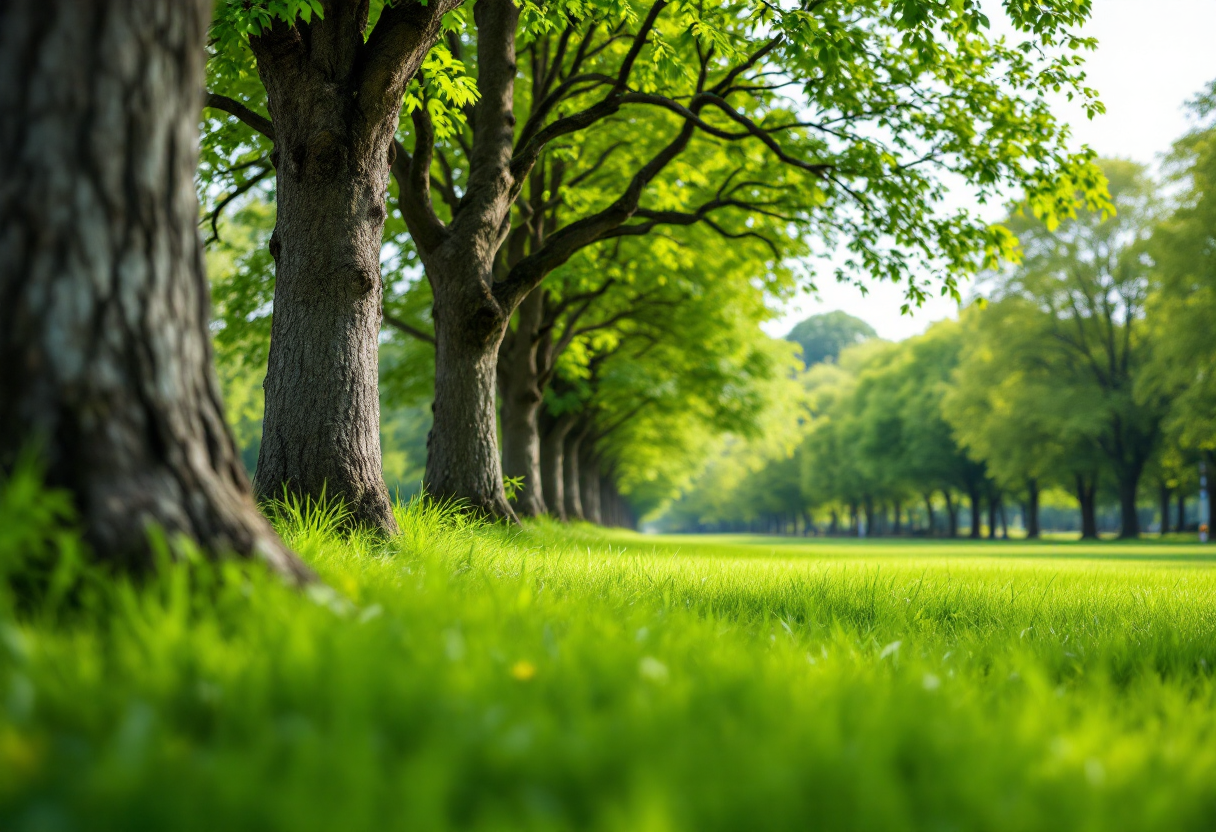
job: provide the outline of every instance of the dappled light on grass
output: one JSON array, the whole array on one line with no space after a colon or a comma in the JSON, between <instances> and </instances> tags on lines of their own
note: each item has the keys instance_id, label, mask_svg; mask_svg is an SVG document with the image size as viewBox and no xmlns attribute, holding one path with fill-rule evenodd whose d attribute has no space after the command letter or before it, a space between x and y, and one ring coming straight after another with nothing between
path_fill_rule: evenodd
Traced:
<instances>
[{"instance_id":1,"label":"dappled light on grass","mask_svg":"<svg viewBox=\"0 0 1216 832\"><path fill-rule=\"evenodd\" d=\"M1216 654L1216 575L1204 563L1110 567L1094 561L952 558L950 547L870 546L847 556L816 548L739 555L749 547L643 536L541 522L521 528L483 525L456 510L421 499L396 508L399 536L343 535L339 512L282 506L273 514L277 529L325 581L326 588L299 594L249 567L175 566L143 584L114 580L98 585L92 600L45 615L2 608L0 648L0 828L299 829L901 829L1078 829L1208 828L1216 812L1216 726L1211 671Z\"/></svg>"}]
</instances>

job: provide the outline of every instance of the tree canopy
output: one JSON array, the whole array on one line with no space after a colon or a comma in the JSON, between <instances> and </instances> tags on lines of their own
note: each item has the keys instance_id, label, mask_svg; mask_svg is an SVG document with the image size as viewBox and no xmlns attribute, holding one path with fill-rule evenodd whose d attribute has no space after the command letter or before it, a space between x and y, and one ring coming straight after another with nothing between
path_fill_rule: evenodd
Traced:
<instances>
[{"instance_id":1,"label":"tree canopy","mask_svg":"<svg viewBox=\"0 0 1216 832\"><path fill-rule=\"evenodd\" d=\"M784 338L799 345L803 362L808 367L814 364L837 359L843 349L867 339L876 337L876 333L869 324L845 312L839 310L816 315L797 323Z\"/></svg>"}]
</instances>

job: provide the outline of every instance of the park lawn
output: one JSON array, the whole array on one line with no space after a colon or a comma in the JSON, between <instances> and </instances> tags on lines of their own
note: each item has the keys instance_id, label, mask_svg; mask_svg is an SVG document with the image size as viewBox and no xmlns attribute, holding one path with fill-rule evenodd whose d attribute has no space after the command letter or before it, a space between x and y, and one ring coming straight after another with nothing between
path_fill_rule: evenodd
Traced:
<instances>
[{"instance_id":1,"label":"park lawn","mask_svg":"<svg viewBox=\"0 0 1216 832\"><path fill-rule=\"evenodd\" d=\"M0 829L7 830L686 830L841 829L1013 830L1210 829L1216 821L1216 572L1207 549L1179 544L949 543L648 536L539 522L520 530L486 527L416 502L397 510L403 533L389 542L339 538L322 518L279 517L280 530L333 589L295 593L254 572L178 566L141 588L85 572L69 592L49 592L33 607L0 600ZM0 513L0 558L13 573L16 549L42 539L35 496L9 496Z\"/></svg>"}]
</instances>

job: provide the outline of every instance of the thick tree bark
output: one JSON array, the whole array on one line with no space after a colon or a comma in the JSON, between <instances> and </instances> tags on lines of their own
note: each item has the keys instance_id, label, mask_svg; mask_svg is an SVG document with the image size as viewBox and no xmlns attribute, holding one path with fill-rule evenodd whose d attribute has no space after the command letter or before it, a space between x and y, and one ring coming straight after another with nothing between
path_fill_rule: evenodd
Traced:
<instances>
[{"instance_id":1,"label":"thick tree bark","mask_svg":"<svg viewBox=\"0 0 1216 832\"><path fill-rule=\"evenodd\" d=\"M1040 489L1037 479L1031 477L1027 482L1027 492L1026 515L1025 520L1027 539L1038 539L1040 535L1039 512L1039 503Z\"/></svg>"},{"instance_id":2,"label":"thick tree bark","mask_svg":"<svg viewBox=\"0 0 1216 832\"><path fill-rule=\"evenodd\" d=\"M932 538L936 533L936 523L935 512L932 499L932 492L926 491L923 496L927 514L927 535Z\"/></svg>"},{"instance_id":3,"label":"thick tree bark","mask_svg":"<svg viewBox=\"0 0 1216 832\"><path fill-rule=\"evenodd\" d=\"M996 539L997 535L998 520L998 516L1001 509L1001 498L999 492L995 489L990 489L988 495L987 505L988 511L988 540Z\"/></svg>"},{"instance_id":4,"label":"thick tree bark","mask_svg":"<svg viewBox=\"0 0 1216 832\"><path fill-rule=\"evenodd\" d=\"M1159 483L1159 490L1160 533L1162 537L1166 536L1170 530L1170 515L1172 504L1172 490L1166 483Z\"/></svg>"},{"instance_id":5,"label":"thick tree bark","mask_svg":"<svg viewBox=\"0 0 1216 832\"><path fill-rule=\"evenodd\" d=\"M439 34L442 14L460 3L455 0L438 0L426 5L404 2L385 9L366 41L367 3L329 2L324 15L290 25L277 20L270 29L250 41L267 95L275 145L277 220L270 247L277 266L270 353L265 384L265 418L254 487L261 498L277 498L286 492L316 501L324 496L344 502L353 522L390 532L397 530L381 468L377 356L383 290L379 268L387 189L404 89Z\"/></svg>"},{"instance_id":6,"label":"thick tree bark","mask_svg":"<svg viewBox=\"0 0 1216 832\"><path fill-rule=\"evenodd\" d=\"M432 278L432 284L436 289L433 310L436 342L435 395L433 403L434 422L427 441L428 455L424 484L428 492L437 497L458 500L461 504L492 517L515 519L514 513L506 501L496 433L495 379L498 348L506 326L484 283L482 292L468 293L453 291L469 284L459 280L443 281ZM438 270L432 260L428 274ZM471 257L469 265L476 267L476 260Z\"/></svg>"},{"instance_id":7,"label":"thick tree bark","mask_svg":"<svg viewBox=\"0 0 1216 832\"><path fill-rule=\"evenodd\" d=\"M96 555L122 568L139 569L153 565L146 532L154 525L171 537L187 535L213 554L233 553L257 559L297 583L312 579L309 570L280 542L253 504L247 480L226 424L211 361L207 286L197 231L198 207L194 186L206 27L212 4L209 0L10 0L0 5L0 237L0 469L9 469L23 445L31 444L45 456L47 483L70 491Z\"/></svg>"},{"instance_id":8,"label":"thick tree bark","mask_svg":"<svg viewBox=\"0 0 1216 832\"><path fill-rule=\"evenodd\" d=\"M1096 505L1097 475L1088 476L1077 473L1075 477L1076 483L1076 493L1080 508L1081 520L1081 539L1098 539L1096 515Z\"/></svg>"},{"instance_id":9,"label":"thick tree bark","mask_svg":"<svg viewBox=\"0 0 1216 832\"><path fill-rule=\"evenodd\" d=\"M564 454L566 438L575 422L575 415L567 413L559 417L553 417L542 410L540 418L541 428L541 475L543 494L548 512L562 521L567 521L564 480Z\"/></svg>"},{"instance_id":10,"label":"thick tree bark","mask_svg":"<svg viewBox=\"0 0 1216 832\"><path fill-rule=\"evenodd\" d=\"M544 302L543 290L537 289L530 293L519 306L515 330L507 333L500 348L497 369L498 384L501 402L502 462L504 476L522 478L523 484L516 494L514 510L521 516L534 517L547 513L547 506L542 483L539 412L543 403L538 362L539 332L543 324Z\"/></svg>"}]
</instances>

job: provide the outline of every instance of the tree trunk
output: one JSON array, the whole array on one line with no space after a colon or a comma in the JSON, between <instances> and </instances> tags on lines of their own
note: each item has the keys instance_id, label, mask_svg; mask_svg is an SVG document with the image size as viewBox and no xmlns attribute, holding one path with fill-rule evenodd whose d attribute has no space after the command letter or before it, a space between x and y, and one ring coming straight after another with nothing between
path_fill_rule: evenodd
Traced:
<instances>
[{"instance_id":1,"label":"tree trunk","mask_svg":"<svg viewBox=\"0 0 1216 832\"><path fill-rule=\"evenodd\" d=\"M1000 498L999 493L994 489L989 491L987 503L988 512L988 539L992 540L997 538L998 515L1000 510Z\"/></svg>"},{"instance_id":2,"label":"tree trunk","mask_svg":"<svg viewBox=\"0 0 1216 832\"><path fill-rule=\"evenodd\" d=\"M520 9L506 0L479 0L472 11L478 32L478 87L481 95L472 112L473 144L468 161L469 171L462 206L447 226L438 221L430 204L429 187L434 134L425 110L415 119L417 139L402 209L432 289L436 345L436 379L433 424L428 441L428 455L424 484L433 495L454 499L486 515L516 520L505 496L496 427L496 371L499 349L518 300L496 297L494 264L509 225L506 221L513 201L514 180L510 168L515 120L513 108L516 67L515 31Z\"/></svg>"},{"instance_id":3,"label":"tree trunk","mask_svg":"<svg viewBox=\"0 0 1216 832\"><path fill-rule=\"evenodd\" d=\"M619 528L625 526L621 504L621 497L617 491L613 478L607 475L601 475L599 485L601 497L601 509L603 522L606 526Z\"/></svg>"},{"instance_id":4,"label":"tree trunk","mask_svg":"<svg viewBox=\"0 0 1216 832\"><path fill-rule=\"evenodd\" d=\"M538 334L542 324L544 301L543 290L535 289L519 305L516 329L505 336L498 357L497 372L501 406L502 462L504 477L521 478L523 483L516 493L514 508L520 516L535 517L547 513L547 505L542 486L539 416L542 400L537 360Z\"/></svg>"},{"instance_id":5,"label":"tree trunk","mask_svg":"<svg viewBox=\"0 0 1216 832\"><path fill-rule=\"evenodd\" d=\"M382 294L380 258L387 191L404 88L439 33L440 5L406 22L384 14L375 36L364 39L365 4L330 4L324 16L290 26L280 21L250 40L274 127L277 217L269 248L277 266L270 351L265 384L265 415L254 490L262 499L282 497L283 491L317 501L322 495L345 503L355 523L394 533L396 526L382 472L379 432L378 355ZM388 32L397 23L396 37Z\"/></svg>"},{"instance_id":6,"label":"tree trunk","mask_svg":"<svg viewBox=\"0 0 1216 832\"><path fill-rule=\"evenodd\" d=\"M567 435L564 451L563 481L565 496L565 507L567 518L571 520L585 520L582 495L580 468L581 445L590 430L590 422L580 428L571 430Z\"/></svg>"},{"instance_id":7,"label":"tree trunk","mask_svg":"<svg viewBox=\"0 0 1216 832\"><path fill-rule=\"evenodd\" d=\"M1139 467L1131 466L1121 472L1118 485L1120 501L1121 517L1121 527L1119 537L1123 539L1134 539L1140 536L1140 527L1137 507L1138 487L1142 471Z\"/></svg>"},{"instance_id":8,"label":"tree trunk","mask_svg":"<svg viewBox=\"0 0 1216 832\"><path fill-rule=\"evenodd\" d=\"M585 440L580 451L579 472L583 510L585 519L598 525L602 525L599 466L594 454L594 450L588 448Z\"/></svg>"},{"instance_id":9,"label":"tree trunk","mask_svg":"<svg viewBox=\"0 0 1216 832\"><path fill-rule=\"evenodd\" d=\"M384 220L365 216L369 200L382 198L387 177L370 175L368 160L348 159L351 168L365 173L342 178L345 188L326 187L328 177L308 181L309 161L302 165L280 164L277 190L278 214L270 248L277 264L269 358L265 383L265 417L255 477L255 488L260 499L283 498L284 490L297 497L318 500L323 496L344 502L354 523L395 533L396 526L383 476L379 433L378 356L382 288L379 273L380 232Z\"/></svg>"},{"instance_id":10,"label":"tree trunk","mask_svg":"<svg viewBox=\"0 0 1216 832\"><path fill-rule=\"evenodd\" d=\"M969 532L969 538L974 539L980 539L982 532L982 517L981 500L978 487L969 490L968 494L970 507L971 521L971 526Z\"/></svg>"},{"instance_id":11,"label":"tree trunk","mask_svg":"<svg viewBox=\"0 0 1216 832\"><path fill-rule=\"evenodd\" d=\"M1216 455L1209 451L1205 453L1207 485L1207 496L1208 500L1207 513L1208 535L1209 542L1213 541L1212 532L1212 527L1216 520L1216 487L1213 487L1213 476L1216 475Z\"/></svg>"},{"instance_id":12,"label":"tree trunk","mask_svg":"<svg viewBox=\"0 0 1216 832\"><path fill-rule=\"evenodd\" d=\"M43 453L47 484L70 491L94 553L121 568L143 569L154 563L147 536L149 526L194 539L207 551L257 558L297 583L311 579L311 572L280 542L252 502L249 486L226 424L211 360L207 286L197 231L198 205L194 188L205 37L212 3L207 0L10 0L0 5L0 217L0 470L9 470L26 444Z\"/></svg>"},{"instance_id":13,"label":"tree trunk","mask_svg":"<svg viewBox=\"0 0 1216 832\"><path fill-rule=\"evenodd\" d=\"M498 350L506 325L486 286L472 297L459 291L467 282L458 278L441 279L436 276L440 266L433 260L427 268L435 296L432 315L435 323L436 351L434 417L427 444L428 454L424 483L429 493L437 497L451 499L487 516L514 519L515 515L506 502L496 432L495 380Z\"/></svg>"},{"instance_id":14,"label":"tree trunk","mask_svg":"<svg viewBox=\"0 0 1216 832\"><path fill-rule=\"evenodd\" d=\"M1026 526L1027 539L1038 539L1040 535L1039 512L1039 485L1037 479L1031 477L1027 483Z\"/></svg>"},{"instance_id":15,"label":"tree trunk","mask_svg":"<svg viewBox=\"0 0 1216 832\"><path fill-rule=\"evenodd\" d=\"M948 537L954 539L958 537L958 507L948 489L943 489L943 493L948 517Z\"/></svg>"},{"instance_id":16,"label":"tree trunk","mask_svg":"<svg viewBox=\"0 0 1216 832\"><path fill-rule=\"evenodd\" d=\"M1097 479L1096 475L1092 475L1087 479L1083 474L1075 474L1077 497L1080 506L1081 520L1081 539L1098 539L1096 515L1096 499Z\"/></svg>"},{"instance_id":17,"label":"tree trunk","mask_svg":"<svg viewBox=\"0 0 1216 832\"><path fill-rule=\"evenodd\" d=\"M829 519L829 527L827 533L830 536L835 536L839 534L839 518L838 513L834 507L830 512Z\"/></svg>"},{"instance_id":18,"label":"tree trunk","mask_svg":"<svg viewBox=\"0 0 1216 832\"><path fill-rule=\"evenodd\" d=\"M935 513L932 498L932 492L926 491L923 496L927 514L927 535L932 538L936 532Z\"/></svg>"},{"instance_id":19,"label":"tree trunk","mask_svg":"<svg viewBox=\"0 0 1216 832\"><path fill-rule=\"evenodd\" d=\"M1166 483L1159 483L1160 536L1164 537L1169 534L1170 526L1170 517L1172 490Z\"/></svg>"},{"instance_id":20,"label":"tree trunk","mask_svg":"<svg viewBox=\"0 0 1216 832\"><path fill-rule=\"evenodd\" d=\"M566 438L575 422L574 414L564 414L559 417L552 417L542 410L540 418L541 442L541 477L544 500L549 513L563 521L567 521L564 481L564 450Z\"/></svg>"}]
</instances>

